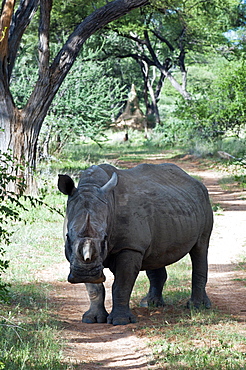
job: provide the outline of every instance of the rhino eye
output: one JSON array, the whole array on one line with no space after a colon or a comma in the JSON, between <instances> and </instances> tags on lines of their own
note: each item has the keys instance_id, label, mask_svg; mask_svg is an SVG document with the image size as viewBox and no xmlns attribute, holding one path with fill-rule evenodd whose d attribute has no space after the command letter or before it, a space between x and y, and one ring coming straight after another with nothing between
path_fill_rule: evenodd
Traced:
<instances>
[{"instance_id":1,"label":"rhino eye","mask_svg":"<svg viewBox=\"0 0 246 370\"><path fill-rule=\"evenodd\" d=\"M107 237L106 235L104 239L101 243L101 250L103 253L107 245Z\"/></svg>"}]
</instances>

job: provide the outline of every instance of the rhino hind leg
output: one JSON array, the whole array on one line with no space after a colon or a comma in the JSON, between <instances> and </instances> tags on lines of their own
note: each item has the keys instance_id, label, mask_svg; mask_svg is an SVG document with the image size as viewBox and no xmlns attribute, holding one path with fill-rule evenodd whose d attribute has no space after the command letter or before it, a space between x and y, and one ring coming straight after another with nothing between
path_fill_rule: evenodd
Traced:
<instances>
[{"instance_id":1,"label":"rhino hind leg","mask_svg":"<svg viewBox=\"0 0 246 370\"><path fill-rule=\"evenodd\" d=\"M82 318L82 322L87 323L106 323L107 321L108 314L106 310L104 305L105 295L105 289L103 284L102 283L98 284L94 284L86 283L86 287L90 300L90 306L89 310L84 313Z\"/></svg>"},{"instance_id":2,"label":"rhino hind leg","mask_svg":"<svg viewBox=\"0 0 246 370\"><path fill-rule=\"evenodd\" d=\"M150 282L150 286L148 294L141 300L140 305L142 307L160 307L164 306L164 301L162 295L163 288L167 278L167 274L165 266L161 268L153 270L147 270L146 273L148 277Z\"/></svg>"},{"instance_id":3,"label":"rhino hind leg","mask_svg":"<svg viewBox=\"0 0 246 370\"><path fill-rule=\"evenodd\" d=\"M191 297L187 304L187 308L199 308L202 306L206 308L211 308L211 303L207 295L205 290L207 281L208 266L207 257L208 247L208 243L201 239L192 249L190 252L190 255L192 263L192 292Z\"/></svg>"}]
</instances>

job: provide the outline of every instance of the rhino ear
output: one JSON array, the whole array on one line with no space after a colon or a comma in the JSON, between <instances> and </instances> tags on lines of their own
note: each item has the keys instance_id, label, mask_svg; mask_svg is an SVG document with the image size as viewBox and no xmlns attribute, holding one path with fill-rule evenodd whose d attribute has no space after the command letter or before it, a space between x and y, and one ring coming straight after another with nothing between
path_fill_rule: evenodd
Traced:
<instances>
[{"instance_id":1,"label":"rhino ear","mask_svg":"<svg viewBox=\"0 0 246 370\"><path fill-rule=\"evenodd\" d=\"M74 183L74 181L67 175L60 175L59 173L58 178L58 189L64 194L69 196L73 194L76 189Z\"/></svg>"},{"instance_id":2,"label":"rhino ear","mask_svg":"<svg viewBox=\"0 0 246 370\"><path fill-rule=\"evenodd\" d=\"M107 193L113 189L117 185L118 181L118 177L116 173L117 172L114 172L110 180L104 185L100 188L100 192L105 193Z\"/></svg>"}]
</instances>

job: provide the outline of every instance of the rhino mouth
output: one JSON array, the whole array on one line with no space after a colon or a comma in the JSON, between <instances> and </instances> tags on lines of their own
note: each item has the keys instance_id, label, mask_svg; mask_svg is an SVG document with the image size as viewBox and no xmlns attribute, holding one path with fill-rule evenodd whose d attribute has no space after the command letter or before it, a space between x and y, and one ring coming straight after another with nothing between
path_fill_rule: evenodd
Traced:
<instances>
[{"instance_id":1,"label":"rhino mouth","mask_svg":"<svg viewBox=\"0 0 246 370\"><path fill-rule=\"evenodd\" d=\"M73 283L71 284L82 283L92 283L96 284L104 282L106 279L105 274L104 276L103 270L101 266L100 266L88 271L77 269L71 268L68 277L68 282Z\"/></svg>"}]
</instances>

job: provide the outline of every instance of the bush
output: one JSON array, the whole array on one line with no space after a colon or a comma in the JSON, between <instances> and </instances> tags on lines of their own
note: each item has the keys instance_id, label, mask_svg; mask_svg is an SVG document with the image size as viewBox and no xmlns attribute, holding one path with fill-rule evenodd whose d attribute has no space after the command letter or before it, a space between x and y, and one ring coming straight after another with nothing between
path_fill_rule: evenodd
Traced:
<instances>
[{"instance_id":1,"label":"bush","mask_svg":"<svg viewBox=\"0 0 246 370\"><path fill-rule=\"evenodd\" d=\"M16 221L20 219L18 208L19 209L23 208L23 206L20 202L20 198L22 195L25 188L24 183L22 179L10 173L17 173L17 166L10 153L0 153L0 201L1 199L0 208L0 275L0 301L6 301L8 298L8 285L3 282L1 276L6 270L10 262L5 259L5 251L2 245L8 245L10 241L11 234L8 230L7 225L10 221ZM17 190L17 192L10 190L14 186Z\"/></svg>"},{"instance_id":2,"label":"bush","mask_svg":"<svg viewBox=\"0 0 246 370\"><path fill-rule=\"evenodd\" d=\"M246 126L246 98L245 94L246 86L246 71L244 62L240 62L233 64L223 64L209 86L202 86L197 88L193 95L194 99L190 101L180 100L176 113L181 119L193 122L194 133L203 138L211 138L216 139L222 136L229 131L238 134Z\"/></svg>"}]
</instances>

